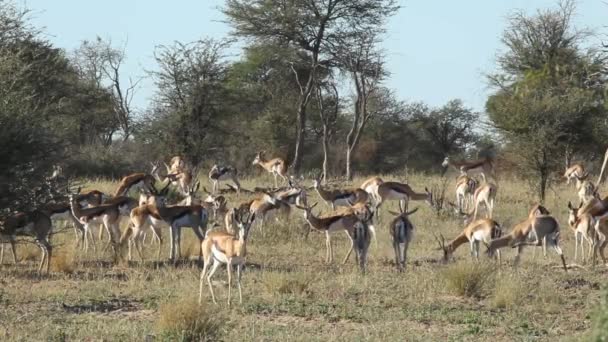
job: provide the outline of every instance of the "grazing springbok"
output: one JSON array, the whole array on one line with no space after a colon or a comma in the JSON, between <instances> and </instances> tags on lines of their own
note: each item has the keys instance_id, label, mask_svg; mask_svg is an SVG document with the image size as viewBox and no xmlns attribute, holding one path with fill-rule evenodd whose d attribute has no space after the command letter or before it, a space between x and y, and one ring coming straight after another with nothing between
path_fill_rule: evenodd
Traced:
<instances>
[{"instance_id":1,"label":"grazing springbok","mask_svg":"<svg viewBox=\"0 0 608 342\"><path fill-rule=\"evenodd\" d=\"M392 239L393 248L395 253L395 263L397 268L401 273L406 269L407 252L408 248L414 237L414 227L409 218L409 216L415 213L418 209L418 207L408 212L404 212L404 208L400 207L400 213L393 212L389 211L391 214L396 216L390 224L390 231Z\"/></svg>"},{"instance_id":2,"label":"grazing springbok","mask_svg":"<svg viewBox=\"0 0 608 342\"><path fill-rule=\"evenodd\" d=\"M228 277L228 305L232 304L231 303L232 273L232 266L236 266L237 272L237 286L239 294L239 303L242 303L242 292L241 285L242 269L246 262L247 250L246 248L248 235L251 226L256 216L245 210L240 210L235 213L235 222L238 228L238 236L222 231L217 231L209 232L201 244L201 248L203 252L204 266L200 276L199 287L199 303L202 303L203 282L206 275L209 290L214 303L217 304L215 297L211 280L218 267L222 264L226 264ZM209 265L212 265L211 270L207 273Z\"/></svg>"},{"instance_id":3,"label":"grazing springbok","mask_svg":"<svg viewBox=\"0 0 608 342\"><path fill-rule=\"evenodd\" d=\"M581 163L576 163L569 167L568 167L564 173L564 178L566 178L567 182L569 185L571 181L583 176L585 173L584 167Z\"/></svg>"},{"instance_id":4,"label":"grazing springbok","mask_svg":"<svg viewBox=\"0 0 608 342\"><path fill-rule=\"evenodd\" d=\"M459 172L462 173L480 173L486 176L490 176L494 177L494 167L493 160L488 157L481 159L473 161L455 161L451 160L447 155L441 165L445 168L451 166Z\"/></svg>"},{"instance_id":5,"label":"grazing springbok","mask_svg":"<svg viewBox=\"0 0 608 342\"><path fill-rule=\"evenodd\" d=\"M453 253L458 247L467 242L469 243L471 256L476 259L479 259L480 243L489 244L494 239L500 238L502 235L502 228L497 222L491 219L480 219L468 224L460 234L446 245L444 236L440 234L441 240L435 236L435 238L439 244L440 248L438 249L443 251L443 261L446 262L451 258ZM497 252L496 256L500 264L500 251Z\"/></svg>"},{"instance_id":6,"label":"grazing springbok","mask_svg":"<svg viewBox=\"0 0 608 342\"><path fill-rule=\"evenodd\" d=\"M256 156L251 165L258 165L274 176L274 185L276 189L278 186L277 177L280 176L286 182L288 182L287 175L287 165L284 159L279 158L267 159L265 157L265 151L260 151Z\"/></svg>"},{"instance_id":7,"label":"grazing springbok","mask_svg":"<svg viewBox=\"0 0 608 342\"><path fill-rule=\"evenodd\" d=\"M52 222L49 216L41 210L35 210L30 212L18 212L7 218L0 225L0 240L8 240L11 246L14 262L17 262L15 247L15 236L32 236L42 252L41 259L37 273L41 273L46 263L46 273L49 274L50 262L52 255L52 247L49 241L49 237L52 231ZM2 257L4 253L4 244L0 253L0 265L2 262Z\"/></svg>"},{"instance_id":8,"label":"grazing springbok","mask_svg":"<svg viewBox=\"0 0 608 342\"><path fill-rule=\"evenodd\" d=\"M558 255L560 256L564 270L567 272L567 268L562 249L559 246L559 241L560 229L558 221L552 216L548 215L540 215L529 218L515 225L509 234L493 240L487 245L489 254L493 254L497 250L508 246L513 248L517 247L517 254L515 258L514 264L518 265L522 251L525 246L541 246L544 239L546 245L553 248Z\"/></svg>"},{"instance_id":9,"label":"grazing springbok","mask_svg":"<svg viewBox=\"0 0 608 342\"><path fill-rule=\"evenodd\" d=\"M425 186L424 193L417 193L407 184L396 182L384 182L376 188L376 192L374 196L375 200L375 211L379 216L379 207L387 200L400 200L400 206L407 209L408 202L411 200L418 201L422 200L427 202L431 207L433 204L433 197L431 192Z\"/></svg>"},{"instance_id":10,"label":"grazing springbok","mask_svg":"<svg viewBox=\"0 0 608 342\"><path fill-rule=\"evenodd\" d=\"M216 163L211 169L208 176L213 185L212 190L212 194L216 194L219 189L220 185L220 181L225 180L232 180L236 188L238 194L240 194L241 187L237 175L237 169L233 167L229 166L218 166Z\"/></svg>"}]
</instances>

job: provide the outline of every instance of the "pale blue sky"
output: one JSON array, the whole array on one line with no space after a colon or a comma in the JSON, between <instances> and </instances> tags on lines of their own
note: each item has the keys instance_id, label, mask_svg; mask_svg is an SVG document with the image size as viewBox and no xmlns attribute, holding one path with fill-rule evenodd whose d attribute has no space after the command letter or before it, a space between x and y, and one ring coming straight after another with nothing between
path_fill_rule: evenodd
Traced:
<instances>
[{"instance_id":1,"label":"pale blue sky","mask_svg":"<svg viewBox=\"0 0 608 342\"><path fill-rule=\"evenodd\" d=\"M488 91L483 74L493 70L497 51L501 48L500 37L506 23L506 16L516 8L532 12L537 9L555 5L555 0L472 0L460 1L438 0L401 0L402 9L390 21L384 46L388 59L388 68L392 75L386 84L397 91L399 98L410 101L423 101L433 106L438 106L453 98L461 98L467 105L482 112ZM27 0L21 2L34 11L33 20L36 25L45 27L46 34L57 46L70 50L76 48L83 39L93 39L98 35L104 38L110 38L118 45L126 43L127 61L125 67L125 76L143 76L145 71L155 67L152 55L156 45L171 44L175 40L187 42L206 36L221 38L227 36L230 28L220 22L223 16L216 8L224 4L224 0L184 0L162 1L126 0L85 1L81 0ZM575 23L579 26L598 28L608 25L608 5L602 0L579 0ZM145 108L155 88L151 80L144 80L135 100L139 108Z\"/></svg>"}]
</instances>

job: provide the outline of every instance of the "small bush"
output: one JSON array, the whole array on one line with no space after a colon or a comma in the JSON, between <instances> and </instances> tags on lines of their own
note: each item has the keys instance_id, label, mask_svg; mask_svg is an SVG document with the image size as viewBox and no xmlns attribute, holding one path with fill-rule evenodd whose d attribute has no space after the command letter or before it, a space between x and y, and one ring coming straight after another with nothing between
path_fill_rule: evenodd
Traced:
<instances>
[{"instance_id":1,"label":"small bush","mask_svg":"<svg viewBox=\"0 0 608 342\"><path fill-rule=\"evenodd\" d=\"M74 255L71 253L63 251L63 252L53 254L51 260L51 270L55 272L62 272L66 274L70 274L74 272L76 268L76 265L74 259Z\"/></svg>"},{"instance_id":2,"label":"small bush","mask_svg":"<svg viewBox=\"0 0 608 342\"><path fill-rule=\"evenodd\" d=\"M506 275L497 279L492 295L491 302L492 306L496 308L503 308L507 309L515 307L519 305L525 297L521 295L525 293L525 286L519 277L512 275Z\"/></svg>"},{"instance_id":3,"label":"small bush","mask_svg":"<svg viewBox=\"0 0 608 342\"><path fill-rule=\"evenodd\" d=\"M494 281L495 270L495 266L489 263L467 262L460 262L450 266L444 271L442 273L446 281L448 289L456 294L456 295L470 297L481 298L487 293L487 288L493 279Z\"/></svg>"},{"instance_id":4,"label":"small bush","mask_svg":"<svg viewBox=\"0 0 608 342\"><path fill-rule=\"evenodd\" d=\"M225 321L224 316L218 313L218 308L214 307L213 313L207 306L200 305L190 297L179 300L174 300L164 303L159 310L159 317L157 321L156 328L159 334L163 340L178 341L218 341L224 332Z\"/></svg>"}]
</instances>

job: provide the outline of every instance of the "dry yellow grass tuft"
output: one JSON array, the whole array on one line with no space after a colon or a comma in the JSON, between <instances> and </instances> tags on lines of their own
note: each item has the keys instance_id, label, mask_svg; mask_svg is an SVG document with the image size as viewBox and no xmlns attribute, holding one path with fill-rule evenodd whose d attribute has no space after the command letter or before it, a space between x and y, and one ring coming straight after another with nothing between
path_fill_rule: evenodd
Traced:
<instances>
[{"instance_id":1,"label":"dry yellow grass tuft","mask_svg":"<svg viewBox=\"0 0 608 342\"><path fill-rule=\"evenodd\" d=\"M512 274L503 274L497 278L490 301L491 305L496 308L510 309L518 306L526 297L522 295L525 291L525 285L522 279L518 275Z\"/></svg>"},{"instance_id":2,"label":"dry yellow grass tuft","mask_svg":"<svg viewBox=\"0 0 608 342\"><path fill-rule=\"evenodd\" d=\"M161 305L159 311L159 316L156 326L157 332L161 335L163 339L182 341L217 341L224 334L225 322L224 315L218 314L219 308L215 306L213 312L206 306L199 305L192 297L185 297L177 300L170 300Z\"/></svg>"},{"instance_id":3,"label":"dry yellow grass tuft","mask_svg":"<svg viewBox=\"0 0 608 342\"><path fill-rule=\"evenodd\" d=\"M57 253L54 253L51 259L51 263L50 267L52 272L61 272L67 274L71 274L76 270L76 266L75 257L73 251L61 251Z\"/></svg>"},{"instance_id":4,"label":"dry yellow grass tuft","mask_svg":"<svg viewBox=\"0 0 608 342\"><path fill-rule=\"evenodd\" d=\"M495 278L495 265L489 262L481 262L461 261L451 265L441 273L446 281L447 288L455 294L461 296L479 298L485 297L489 291L489 287L492 285Z\"/></svg>"}]
</instances>

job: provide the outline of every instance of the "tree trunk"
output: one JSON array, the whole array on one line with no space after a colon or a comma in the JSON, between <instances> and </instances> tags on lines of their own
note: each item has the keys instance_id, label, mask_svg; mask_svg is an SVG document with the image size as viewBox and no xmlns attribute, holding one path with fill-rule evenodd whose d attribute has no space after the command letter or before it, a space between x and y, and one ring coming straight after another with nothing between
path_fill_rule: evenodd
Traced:
<instances>
[{"instance_id":1,"label":"tree trunk","mask_svg":"<svg viewBox=\"0 0 608 342\"><path fill-rule=\"evenodd\" d=\"M346 177L347 181L351 181L352 180L351 167L351 158L352 150L351 148L347 146L346 153Z\"/></svg>"},{"instance_id":2,"label":"tree trunk","mask_svg":"<svg viewBox=\"0 0 608 342\"><path fill-rule=\"evenodd\" d=\"M304 143L305 135L306 109L306 101L302 101L298 109L297 116L297 126L296 139L295 150L291 167L294 173L298 173L301 167L301 163L302 159L303 151L302 151Z\"/></svg>"},{"instance_id":3,"label":"tree trunk","mask_svg":"<svg viewBox=\"0 0 608 342\"><path fill-rule=\"evenodd\" d=\"M327 125L323 124L323 135L322 139L323 151L323 184L327 184L328 170L328 148L329 150L328 143L328 130Z\"/></svg>"}]
</instances>

